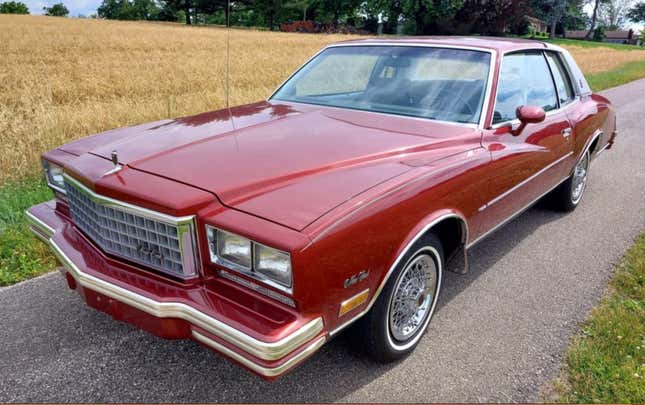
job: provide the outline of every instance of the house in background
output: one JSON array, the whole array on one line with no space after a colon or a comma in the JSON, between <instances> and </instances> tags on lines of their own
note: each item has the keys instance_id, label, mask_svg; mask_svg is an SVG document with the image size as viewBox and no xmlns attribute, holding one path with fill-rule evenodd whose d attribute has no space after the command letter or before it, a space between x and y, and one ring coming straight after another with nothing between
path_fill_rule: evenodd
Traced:
<instances>
[{"instance_id":1,"label":"house in background","mask_svg":"<svg viewBox=\"0 0 645 405\"><path fill-rule=\"evenodd\" d=\"M604 42L624 44L636 44L636 39L634 35L634 32L631 28L630 30L608 31L605 32L605 37Z\"/></svg>"},{"instance_id":2,"label":"house in background","mask_svg":"<svg viewBox=\"0 0 645 405\"><path fill-rule=\"evenodd\" d=\"M533 32L538 33L544 34L548 33L549 27L548 29L548 24L544 21L540 19L530 16L526 16L526 19L529 25Z\"/></svg>"},{"instance_id":3,"label":"house in background","mask_svg":"<svg viewBox=\"0 0 645 405\"><path fill-rule=\"evenodd\" d=\"M605 37L602 42L612 43L623 44L636 44L638 38L634 35L634 31L632 29L628 30L605 31ZM570 39L584 40L588 30L575 30L573 31L565 31L565 38Z\"/></svg>"}]
</instances>

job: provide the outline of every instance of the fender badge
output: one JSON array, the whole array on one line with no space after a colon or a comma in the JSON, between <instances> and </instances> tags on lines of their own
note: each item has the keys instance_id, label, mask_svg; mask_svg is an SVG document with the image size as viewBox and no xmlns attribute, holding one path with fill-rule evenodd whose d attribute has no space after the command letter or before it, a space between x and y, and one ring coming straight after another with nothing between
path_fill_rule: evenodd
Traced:
<instances>
[{"instance_id":1,"label":"fender badge","mask_svg":"<svg viewBox=\"0 0 645 405\"><path fill-rule=\"evenodd\" d=\"M352 276L344 281L344 288L348 288L367 278L369 274L369 270L364 270L359 273Z\"/></svg>"},{"instance_id":2,"label":"fender badge","mask_svg":"<svg viewBox=\"0 0 645 405\"><path fill-rule=\"evenodd\" d=\"M104 173L103 177L104 176L115 173L121 170L122 166L119 164L117 151L113 150L111 153L111 160L114 166L113 168Z\"/></svg>"}]
</instances>

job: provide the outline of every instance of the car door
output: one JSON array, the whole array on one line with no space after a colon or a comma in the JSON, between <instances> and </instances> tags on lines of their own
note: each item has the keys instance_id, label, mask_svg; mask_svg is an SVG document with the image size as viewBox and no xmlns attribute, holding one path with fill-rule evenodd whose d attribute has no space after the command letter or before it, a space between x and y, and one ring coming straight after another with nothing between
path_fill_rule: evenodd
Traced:
<instances>
[{"instance_id":1,"label":"car door","mask_svg":"<svg viewBox=\"0 0 645 405\"><path fill-rule=\"evenodd\" d=\"M488 149L491 155L491 165L487 203L479 209L482 215L482 236L515 215L562 181L572 166L573 152L570 121L565 111L561 108L553 76L546 57L542 50L532 50L505 54L501 63L491 128L485 130L482 139L484 147ZM546 113L544 122L527 125L519 134L513 132L519 125L516 115L517 108L524 105L542 107Z\"/></svg>"}]
</instances>

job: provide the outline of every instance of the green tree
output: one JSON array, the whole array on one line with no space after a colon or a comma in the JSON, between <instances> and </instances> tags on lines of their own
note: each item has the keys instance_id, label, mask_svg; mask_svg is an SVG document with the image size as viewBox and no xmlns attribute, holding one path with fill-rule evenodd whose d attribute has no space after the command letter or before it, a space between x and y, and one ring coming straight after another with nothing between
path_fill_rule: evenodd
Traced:
<instances>
[{"instance_id":1,"label":"green tree","mask_svg":"<svg viewBox=\"0 0 645 405\"><path fill-rule=\"evenodd\" d=\"M29 14L29 10L26 4L18 1L9 1L7 2L0 3L0 14Z\"/></svg>"},{"instance_id":2,"label":"green tree","mask_svg":"<svg viewBox=\"0 0 645 405\"><path fill-rule=\"evenodd\" d=\"M195 2L192 0L163 0L163 9L167 10L171 10L177 15L178 11L183 11L185 16L185 22L187 25L191 25L193 21L192 17L195 12Z\"/></svg>"},{"instance_id":3,"label":"green tree","mask_svg":"<svg viewBox=\"0 0 645 405\"><path fill-rule=\"evenodd\" d=\"M291 9L296 10L301 13L303 21L307 20L309 15L308 12L311 13L316 7L320 2L319 0L293 0L285 2L283 7L287 9Z\"/></svg>"},{"instance_id":4,"label":"green tree","mask_svg":"<svg viewBox=\"0 0 645 405\"><path fill-rule=\"evenodd\" d=\"M103 0L103 1L97 10L98 15L102 18L120 20L157 20L161 11L153 0Z\"/></svg>"},{"instance_id":5,"label":"green tree","mask_svg":"<svg viewBox=\"0 0 645 405\"><path fill-rule=\"evenodd\" d=\"M512 1L502 0L467 0L452 21L456 29L458 34L469 34L476 33L486 35L504 35L509 31L522 29L525 16L530 13L530 6L527 0L516 0Z\"/></svg>"},{"instance_id":6,"label":"green tree","mask_svg":"<svg viewBox=\"0 0 645 405\"><path fill-rule=\"evenodd\" d=\"M588 31L584 39L589 40L591 37L593 33L595 38L595 33L594 31L596 27L596 21L597 23L599 9L602 4L606 4L608 0L589 0L594 4L593 8L590 26ZM604 32L603 30L603 34L604 36Z\"/></svg>"},{"instance_id":7,"label":"green tree","mask_svg":"<svg viewBox=\"0 0 645 405\"><path fill-rule=\"evenodd\" d=\"M47 16L66 17L68 16L69 12L69 11L66 6L62 3L57 3L49 7L43 7L43 10Z\"/></svg>"},{"instance_id":8,"label":"green tree","mask_svg":"<svg viewBox=\"0 0 645 405\"><path fill-rule=\"evenodd\" d=\"M632 7L628 12L627 14L627 18L632 21L636 23L645 23L645 2L640 2Z\"/></svg>"}]
</instances>

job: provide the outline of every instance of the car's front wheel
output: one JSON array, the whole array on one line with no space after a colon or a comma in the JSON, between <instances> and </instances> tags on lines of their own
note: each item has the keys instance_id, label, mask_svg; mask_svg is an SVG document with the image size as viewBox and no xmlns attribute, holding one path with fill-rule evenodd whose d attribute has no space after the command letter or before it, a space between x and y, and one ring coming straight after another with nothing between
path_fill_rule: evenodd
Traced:
<instances>
[{"instance_id":1,"label":"car's front wheel","mask_svg":"<svg viewBox=\"0 0 645 405\"><path fill-rule=\"evenodd\" d=\"M359 321L355 330L359 334L361 345L370 357L379 362L390 362L402 358L414 349L430 323L436 304L441 285L443 262L443 254L441 242L435 235L430 234L421 238L406 253L393 272L371 310Z\"/></svg>"},{"instance_id":2,"label":"car's front wheel","mask_svg":"<svg viewBox=\"0 0 645 405\"><path fill-rule=\"evenodd\" d=\"M586 189L590 162L590 152L587 150L578 161L570 177L553 191L551 198L553 207L558 210L568 212L572 211L577 207L581 200Z\"/></svg>"}]
</instances>

